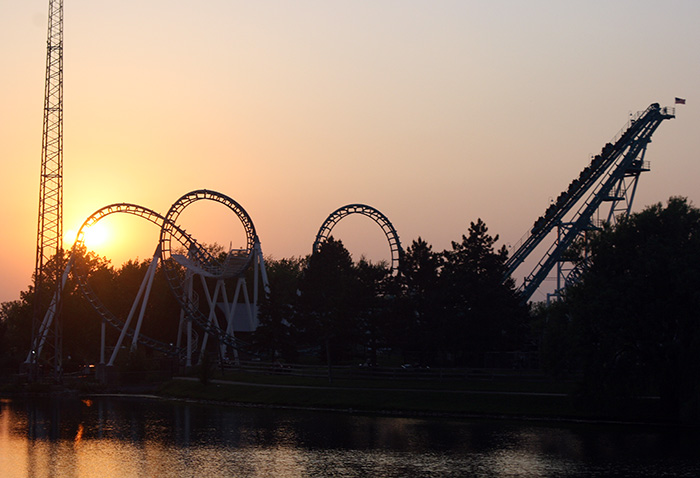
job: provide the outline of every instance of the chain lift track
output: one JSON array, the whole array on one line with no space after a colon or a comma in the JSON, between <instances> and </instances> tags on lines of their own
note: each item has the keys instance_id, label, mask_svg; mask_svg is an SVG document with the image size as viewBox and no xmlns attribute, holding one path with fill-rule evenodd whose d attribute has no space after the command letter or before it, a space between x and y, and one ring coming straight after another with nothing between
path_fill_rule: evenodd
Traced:
<instances>
[{"instance_id":1,"label":"chain lift track","mask_svg":"<svg viewBox=\"0 0 700 478\"><path fill-rule=\"evenodd\" d=\"M313 253L317 253L320 249L321 245L330 237L333 227L343 218L352 214L360 214L370 218L381 227L389 243L391 251L391 273L398 273L400 262L403 256L403 250L397 233L394 227L386 216L376 209L370 206L362 204L350 204L337 209L331 213L321 226L315 240L313 247Z\"/></svg>"},{"instance_id":2,"label":"chain lift track","mask_svg":"<svg viewBox=\"0 0 700 478\"><path fill-rule=\"evenodd\" d=\"M530 274L526 276L518 290L524 302L529 300L555 265L563 260L564 253L582 233L596 227L593 219L605 203L610 203L609 213L603 215L612 223L619 214L629 214L636 189L636 182L641 172L647 171L648 167L644 161L645 152L652 135L663 120L675 118L675 108L660 107L658 103L654 103L631 119L620 134L603 148L601 154L595 156L591 162L536 222L533 227L506 263L507 271L504 278L511 277L514 273L553 230L557 229L556 239L548 248ZM580 275L580 268L573 268L567 279L572 280Z\"/></svg>"}]
</instances>

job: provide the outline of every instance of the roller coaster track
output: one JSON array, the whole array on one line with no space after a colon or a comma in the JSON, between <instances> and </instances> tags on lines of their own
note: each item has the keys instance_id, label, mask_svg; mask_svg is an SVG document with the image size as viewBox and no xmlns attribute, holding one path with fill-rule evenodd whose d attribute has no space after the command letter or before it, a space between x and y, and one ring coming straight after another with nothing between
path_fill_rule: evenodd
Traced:
<instances>
[{"instance_id":1,"label":"roller coaster track","mask_svg":"<svg viewBox=\"0 0 700 478\"><path fill-rule=\"evenodd\" d=\"M122 213L133 215L145 219L162 229L165 219L158 213L147 208L135 204L119 203L106 206L96 211L84 222L79 231L73 249L70 260L73 265L73 274L84 297L98 314L107 324L120 331L124 328L127 337L132 338L136 331L125 326L125 321L118 317L105 306L97 294L89 284L87 268L82 264L85 255L80 252L85 250L84 244L85 231L90 227L105 217L113 214ZM177 355L179 351L170 344L153 339L143 334L139 334L138 342L150 348L171 355Z\"/></svg>"},{"instance_id":2,"label":"roller coaster track","mask_svg":"<svg viewBox=\"0 0 700 478\"><path fill-rule=\"evenodd\" d=\"M159 261L167 281L177 301L188 317L210 335L234 349L245 347L250 350L249 345L239 340L220 327L200 310L198 294L193 291L185 292L183 281L188 272L221 281L232 278L241 278L256 260L262 261L262 253L252 220L245 210L236 201L220 193L208 190L196 190L184 195L172 205L166 216L139 205L127 203L117 203L106 206L94 212L82 225L79 231L61 280L64 285L71 271L84 297L105 323L120 331L121 335L115 353L125 336L131 338L136 342L169 355L182 355L186 350L157 340L140 333L140 324L134 330L129 326L140 301L142 309L139 324L143 313L156 267ZM160 230L160 239L151 264L127 318L118 317L105 305L90 284L90 269L86 262L85 234L88 229L104 218L117 213L133 215L155 224ZM233 211L241 222L246 234L246 249L231 250L222 262L215 257L192 236L176 224L179 215L187 206L199 200L208 200L220 203ZM32 363L40 354L60 303L60 295L56 294L33 341L25 363ZM199 334L193 330L190 342L197 343ZM267 279L263 268L263 280L267 288ZM114 352L108 365L112 365L115 356ZM188 354L192 352L192 347L188 345ZM257 268L253 274L257 281Z\"/></svg>"},{"instance_id":3,"label":"roller coaster track","mask_svg":"<svg viewBox=\"0 0 700 478\"><path fill-rule=\"evenodd\" d=\"M374 207L363 204L350 204L339 208L331 213L320 227L313 245L313 254L318 253L322 244L326 242L330 236L333 228L342 218L354 214L359 214L370 218L381 228L388 241L391 253L391 273L398 273L400 269L400 264L403 255L403 251L400 240L395 228L386 216Z\"/></svg>"},{"instance_id":4,"label":"roller coaster track","mask_svg":"<svg viewBox=\"0 0 700 478\"><path fill-rule=\"evenodd\" d=\"M630 120L627 126L611 143L607 143L600 154L594 157L592 161L534 224L532 228L506 263L507 270L504 279L512 277L514 273L533 252L556 228L559 234L539 260L533 270L525 278L518 290L524 302L528 301L567 250L582 233L594 227L593 218L605 201L612 203L607 221L614 221L616 212L629 213L636 183L629 193L624 185L625 178L636 177L645 169L644 156L652 135L663 120L674 118L674 108L660 107L658 103L654 103ZM580 274L580 269L572 270L572 278ZM618 205L623 201L627 201L626 207L621 210Z\"/></svg>"},{"instance_id":5,"label":"roller coaster track","mask_svg":"<svg viewBox=\"0 0 700 478\"><path fill-rule=\"evenodd\" d=\"M206 276L218 278L235 277L243 273L253 262L255 253L259 246L259 242L252 219L241 205L231 198L219 192L201 189L185 194L173 204L165 217L160 236L161 262L164 274L169 285L182 310L206 333L216 338L223 344L235 349L246 348L250 351L250 345L230 334L219 326L200 310L197 297L188 294L184 287L185 268L192 268L192 258L197 263L196 270L204 271ZM235 213L244 228L246 236L246 249L239 251L239 255L227 257L222 266L202 248L192 237L176 226L176 222L181 212L189 205L201 200L207 200L217 202L225 206ZM190 259L185 260L184 256L174 253L173 244L186 251Z\"/></svg>"}]
</instances>

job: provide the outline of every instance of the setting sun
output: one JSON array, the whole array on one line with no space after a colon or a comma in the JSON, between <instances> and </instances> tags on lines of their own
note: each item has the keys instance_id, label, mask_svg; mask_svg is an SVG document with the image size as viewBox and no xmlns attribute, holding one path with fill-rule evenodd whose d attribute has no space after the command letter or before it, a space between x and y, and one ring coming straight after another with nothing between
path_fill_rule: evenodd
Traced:
<instances>
[{"instance_id":1,"label":"setting sun","mask_svg":"<svg viewBox=\"0 0 700 478\"><path fill-rule=\"evenodd\" d=\"M108 241L110 235L108 226L102 223L98 222L89 227L84 229L85 237L84 241L85 245L88 249L92 249L101 246L105 245Z\"/></svg>"},{"instance_id":2,"label":"setting sun","mask_svg":"<svg viewBox=\"0 0 700 478\"><path fill-rule=\"evenodd\" d=\"M108 242L110 235L110 231L108 225L98 222L82 230L84 233L84 244L88 250L91 250L104 245ZM67 230L64 235L64 243L68 246L72 246L76 239L76 234L75 230Z\"/></svg>"}]
</instances>

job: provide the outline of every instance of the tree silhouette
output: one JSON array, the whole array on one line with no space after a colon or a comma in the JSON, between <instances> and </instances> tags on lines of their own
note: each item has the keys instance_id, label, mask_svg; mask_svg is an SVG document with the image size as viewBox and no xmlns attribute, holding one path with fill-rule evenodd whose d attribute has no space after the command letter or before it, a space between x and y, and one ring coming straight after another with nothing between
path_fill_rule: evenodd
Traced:
<instances>
[{"instance_id":1,"label":"tree silhouette","mask_svg":"<svg viewBox=\"0 0 700 478\"><path fill-rule=\"evenodd\" d=\"M269 284L269 293L265 294L260 303L258 317L261 324L254 333L253 339L256 346L259 350L270 358L276 358L280 356L288 361L296 358L296 335L294 325L294 319L302 273L306 260L301 258L293 258L277 260L269 259L265 261Z\"/></svg>"},{"instance_id":2,"label":"tree silhouette","mask_svg":"<svg viewBox=\"0 0 700 478\"><path fill-rule=\"evenodd\" d=\"M402 262L401 275L401 281L404 287L401 304L402 312L400 322L395 324L394 333L394 342L407 352L408 356L404 356L404 361L415 361L408 359L415 356L416 361L422 364L429 363L442 345L442 341L436 332L441 313L440 294L440 272L442 265L442 257L440 253L433 252L432 247L419 236L405 251Z\"/></svg>"},{"instance_id":3,"label":"tree silhouette","mask_svg":"<svg viewBox=\"0 0 700 478\"><path fill-rule=\"evenodd\" d=\"M356 316L353 322L358 329L356 335L367 352L364 362L373 365L377 365L377 349L386 345L387 329L386 325L389 320L390 310L395 300L393 293L393 279L390 274L390 270L385 263L373 264L362 258L355 266L355 272L357 278L354 307L356 311Z\"/></svg>"},{"instance_id":4,"label":"tree silhouette","mask_svg":"<svg viewBox=\"0 0 700 478\"><path fill-rule=\"evenodd\" d=\"M505 246L496 251L495 246L499 236L490 236L485 223L480 219L475 223L471 222L467 235L462 235L462 242L452 242L452 249L444 252L445 261L441 276L444 321L438 333L445 339L445 350L450 353L455 363L482 366L485 352L514 350L520 345L527 327L527 310L520 302L511 279L503 281L507 251Z\"/></svg>"},{"instance_id":5,"label":"tree silhouette","mask_svg":"<svg viewBox=\"0 0 700 478\"><path fill-rule=\"evenodd\" d=\"M587 395L602 404L610 404L612 399L644 394L659 395L669 417L696 422L700 421L700 287L700 210L690 205L686 199L675 197L669 200L665 208L659 203L620 221L614 228L606 228L593 239L591 245L591 265L579 284L567 292L566 305L574 324L574 341L581 353L585 376L584 384Z\"/></svg>"},{"instance_id":6,"label":"tree silhouette","mask_svg":"<svg viewBox=\"0 0 700 478\"><path fill-rule=\"evenodd\" d=\"M355 342L357 330L354 323L356 308L354 297L357 289L357 280L351 255L339 240L330 237L321 246L318 252L310 257L300 283L300 294L298 304L298 315L295 323L308 343L325 346L326 358L330 371L334 348L345 347ZM335 340L335 347L331 347Z\"/></svg>"}]
</instances>

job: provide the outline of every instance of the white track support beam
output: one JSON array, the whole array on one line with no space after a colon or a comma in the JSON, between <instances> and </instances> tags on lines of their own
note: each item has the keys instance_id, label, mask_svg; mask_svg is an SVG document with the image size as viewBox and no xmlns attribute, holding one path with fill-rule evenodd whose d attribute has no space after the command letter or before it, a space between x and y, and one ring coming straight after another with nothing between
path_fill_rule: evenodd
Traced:
<instances>
[{"instance_id":1,"label":"white track support beam","mask_svg":"<svg viewBox=\"0 0 700 478\"><path fill-rule=\"evenodd\" d=\"M233 300L231 303L225 294L224 299L224 304L227 327L226 332L230 336L235 338L234 319L239 296L241 289L243 289L247 298L246 282L244 278L238 278ZM233 347L233 352L235 364L239 366L239 356L237 347Z\"/></svg>"},{"instance_id":2,"label":"white track support beam","mask_svg":"<svg viewBox=\"0 0 700 478\"><path fill-rule=\"evenodd\" d=\"M246 285L245 284L245 278L238 278L234 294L233 301L229 303L227 299L225 303L225 307L227 326L227 334L235 337L234 324L234 320L236 309L236 305L238 301L242 286Z\"/></svg>"},{"instance_id":3,"label":"white track support beam","mask_svg":"<svg viewBox=\"0 0 700 478\"><path fill-rule=\"evenodd\" d=\"M225 295L225 285L223 280L219 280L217 281L213 295L209 293L209 291L205 277L200 275L200 279L210 310L208 320L209 324L214 323L218 329L219 325L216 315L216 303L220 290L223 288ZM198 363L201 364L204 352L208 341L209 333L205 332L202 342Z\"/></svg>"},{"instance_id":4,"label":"white track support beam","mask_svg":"<svg viewBox=\"0 0 700 478\"><path fill-rule=\"evenodd\" d=\"M226 334L234 336L232 332L233 331L229 332L229 323L228 319L229 313L229 304L228 295L227 291L225 287L223 287L222 294L223 305L225 321L226 321ZM226 357L227 353L226 348L226 344L222 343L220 345L220 356L222 360Z\"/></svg>"},{"instance_id":5,"label":"white track support beam","mask_svg":"<svg viewBox=\"0 0 700 478\"><path fill-rule=\"evenodd\" d=\"M128 331L131 322L139 305L143 296L142 304L144 309L148 298L144 293L147 289L150 292L149 284L153 281L151 275L155 273L155 267L149 267L149 269L146 275L142 281L127 318L123 326L118 340L112 353L109 361L107 365L109 367L113 366L124 339ZM156 249L156 254L159 254L160 245ZM132 352L135 348L132 342ZM155 261L155 253L154 255L154 263ZM151 265L153 266L153 261Z\"/></svg>"},{"instance_id":6,"label":"white track support beam","mask_svg":"<svg viewBox=\"0 0 700 478\"><path fill-rule=\"evenodd\" d=\"M259 278L258 273L262 279L262 284L266 294L270 292L269 287L269 283L260 242L257 239L254 246L254 286L253 290L254 298L254 303L257 312L257 306L259 298L258 289Z\"/></svg>"},{"instance_id":7,"label":"white track support beam","mask_svg":"<svg viewBox=\"0 0 700 478\"><path fill-rule=\"evenodd\" d=\"M183 327L186 321L185 310L181 308L177 335L176 344L176 348L179 350L181 347L182 340L181 340L183 332Z\"/></svg>"},{"instance_id":8,"label":"white track support beam","mask_svg":"<svg viewBox=\"0 0 700 478\"><path fill-rule=\"evenodd\" d=\"M185 324L186 332L185 330L187 343L186 344L186 361L185 365L187 369L188 368L192 367L192 360L193 346L192 341L193 337L192 330L192 322L191 317L185 316L186 323ZM191 302L193 298L193 274L188 271L186 279L186 288L185 292L187 296L186 302Z\"/></svg>"},{"instance_id":9,"label":"white track support beam","mask_svg":"<svg viewBox=\"0 0 700 478\"><path fill-rule=\"evenodd\" d=\"M137 349L138 341L139 336L148 301L153 282L157 269L158 262L160 257L160 244L156 249L156 251L153 256L152 261L147 271L145 280L147 281L145 293L142 302L137 324L132 338L131 349L132 352Z\"/></svg>"},{"instance_id":10,"label":"white track support beam","mask_svg":"<svg viewBox=\"0 0 700 478\"><path fill-rule=\"evenodd\" d=\"M249 321L249 328L254 331L257 325L256 323L257 317L254 318L253 309L249 296L248 291L246 286L245 288L245 282L243 279L243 287L242 289L248 317Z\"/></svg>"},{"instance_id":11,"label":"white track support beam","mask_svg":"<svg viewBox=\"0 0 700 478\"><path fill-rule=\"evenodd\" d=\"M73 255L71 255L61 277L61 286L54 295L54 296L39 328L39 332L36 336L34 341L25 361L25 364L37 363L36 362L41 353L49 331L58 309L60 301L59 291L63 290L74 261Z\"/></svg>"},{"instance_id":12,"label":"white track support beam","mask_svg":"<svg viewBox=\"0 0 700 478\"><path fill-rule=\"evenodd\" d=\"M99 364L104 365L105 363L105 356L106 334L106 320L103 318L101 322L101 337L100 360Z\"/></svg>"}]
</instances>

